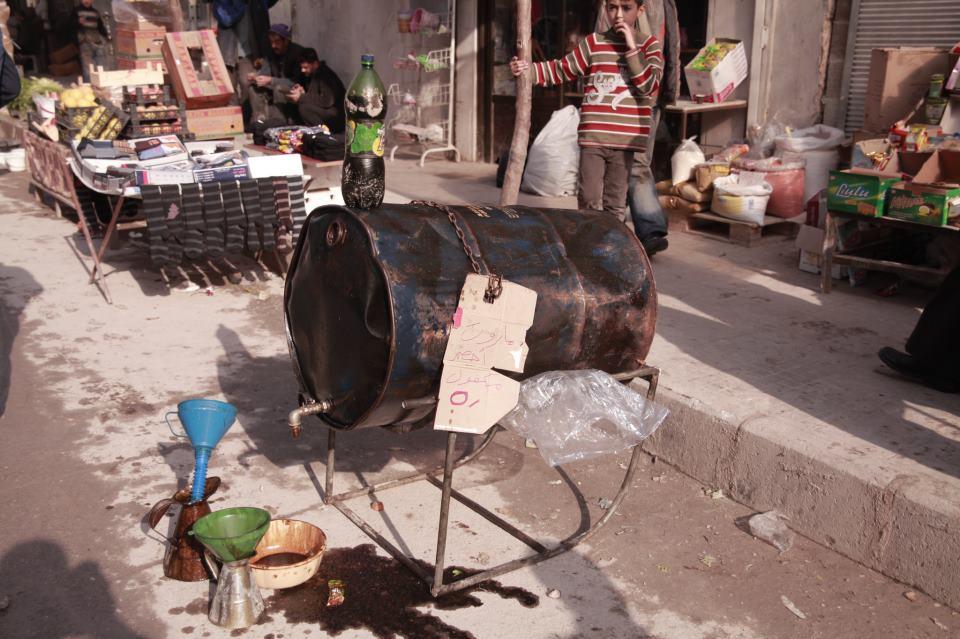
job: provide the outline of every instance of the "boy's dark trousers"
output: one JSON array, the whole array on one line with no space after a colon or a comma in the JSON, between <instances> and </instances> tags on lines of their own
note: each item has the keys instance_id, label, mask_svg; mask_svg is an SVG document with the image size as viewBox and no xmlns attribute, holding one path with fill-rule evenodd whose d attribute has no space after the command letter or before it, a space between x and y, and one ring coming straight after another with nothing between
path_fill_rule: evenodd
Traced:
<instances>
[{"instance_id":1,"label":"boy's dark trousers","mask_svg":"<svg viewBox=\"0 0 960 639\"><path fill-rule=\"evenodd\" d=\"M633 164L634 151L596 147L581 147L579 176L578 205L581 210L600 210L614 213L620 220L626 209L626 201L630 171Z\"/></svg>"}]
</instances>

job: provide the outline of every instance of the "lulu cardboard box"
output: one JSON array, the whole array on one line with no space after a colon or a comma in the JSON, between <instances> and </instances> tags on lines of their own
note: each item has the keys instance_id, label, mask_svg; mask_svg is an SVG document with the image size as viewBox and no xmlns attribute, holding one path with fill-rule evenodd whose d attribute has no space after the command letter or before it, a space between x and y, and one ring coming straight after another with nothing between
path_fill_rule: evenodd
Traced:
<instances>
[{"instance_id":1,"label":"lulu cardboard box","mask_svg":"<svg viewBox=\"0 0 960 639\"><path fill-rule=\"evenodd\" d=\"M943 226L960 222L960 151L940 149L934 152L924 164L911 183L899 183L891 189L885 216L933 226Z\"/></svg>"},{"instance_id":2,"label":"lulu cardboard box","mask_svg":"<svg viewBox=\"0 0 960 639\"><path fill-rule=\"evenodd\" d=\"M215 34L211 29L191 32L175 32L166 34L162 53L177 96L189 109L205 109L227 106L234 94L233 86L219 48ZM199 65L195 66L194 58L199 58Z\"/></svg>"},{"instance_id":3,"label":"lulu cardboard box","mask_svg":"<svg viewBox=\"0 0 960 639\"><path fill-rule=\"evenodd\" d=\"M883 171L864 169L835 170L830 172L828 184L828 209L834 211L852 213L880 218L884 213L887 195L890 188L901 180L895 166L897 162L895 157Z\"/></svg>"},{"instance_id":4,"label":"lulu cardboard box","mask_svg":"<svg viewBox=\"0 0 960 639\"><path fill-rule=\"evenodd\" d=\"M721 102L731 95L734 91L748 76L748 64L744 46L741 40L718 38L708 43L684 69L685 75L691 94L695 100L705 102Z\"/></svg>"}]
</instances>

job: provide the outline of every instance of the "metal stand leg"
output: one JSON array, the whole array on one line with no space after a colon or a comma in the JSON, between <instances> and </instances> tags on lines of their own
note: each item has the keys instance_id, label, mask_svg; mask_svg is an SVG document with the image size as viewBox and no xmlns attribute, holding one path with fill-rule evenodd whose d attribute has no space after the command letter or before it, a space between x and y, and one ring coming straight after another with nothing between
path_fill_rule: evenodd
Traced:
<instances>
[{"instance_id":1,"label":"metal stand leg","mask_svg":"<svg viewBox=\"0 0 960 639\"><path fill-rule=\"evenodd\" d=\"M453 455L456 439L456 432L449 432L447 439L439 524L436 558L433 583L431 589L432 596L436 597L443 584L443 578L444 562L448 528L450 500L452 487L453 465Z\"/></svg>"},{"instance_id":2,"label":"metal stand leg","mask_svg":"<svg viewBox=\"0 0 960 639\"><path fill-rule=\"evenodd\" d=\"M327 460L326 465L324 504L330 504L333 500L333 487L335 463L335 453L336 431L332 428L328 428Z\"/></svg>"},{"instance_id":3,"label":"metal stand leg","mask_svg":"<svg viewBox=\"0 0 960 639\"><path fill-rule=\"evenodd\" d=\"M93 271L90 278L90 283L93 283L95 278L101 270L101 263L108 247L113 233L118 222L119 215L125 202L125 199L123 195L119 196L113 209L111 219L102 241L95 257Z\"/></svg>"},{"instance_id":4,"label":"metal stand leg","mask_svg":"<svg viewBox=\"0 0 960 639\"><path fill-rule=\"evenodd\" d=\"M588 529L561 542L553 548L547 548L489 510L452 488L453 471L475 458L485 450L499 429L496 425L488 432L478 449L455 461L456 433L448 433L443 471L442 484L433 475L439 474L439 470L412 475L339 495L333 495L333 482L335 443L335 432L331 427L328 438L328 451L324 503L332 505L336 508L387 552L429 585L432 596L436 597L467 588L511 571L536 564L566 552L596 534L615 514L631 487L642 453L641 445L634 446L629 464L619 488L607 512ZM424 479L441 489L441 504L437 539L436 560L433 575L428 574L422 567L374 529L342 502L349 499ZM451 497L532 548L536 554L505 563L448 584L443 583ZM642 378L648 381L647 399L655 400L660 369L645 367L635 371L614 375L618 380L626 382L634 378Z\"/></svg>"},{"instance_id":5,"label":"metal stand leg","mask_svg":"<svg viewBox=\"0 0 960 639\"><path fill-rule=\"evenodd\" d=\"M94 245L90 231L88 227L82 207L77 204L77 213L81 230L85 238L92 259L94 263L91 278L91 282L96 279L107 302L112 305L112 299L101 268L97 251Z\"/></svg>"}]
</instances>

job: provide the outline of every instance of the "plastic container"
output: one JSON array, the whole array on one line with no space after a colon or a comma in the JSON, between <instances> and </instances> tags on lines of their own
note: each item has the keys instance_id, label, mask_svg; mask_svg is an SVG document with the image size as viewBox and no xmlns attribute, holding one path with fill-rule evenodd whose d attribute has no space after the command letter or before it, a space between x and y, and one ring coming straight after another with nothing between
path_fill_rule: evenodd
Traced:
<instances>
[{"instance_id":1,"label":"plastic container","mask_svg":"<svg viewBox=\"0 0 960 639\"><path fill-rule=\"evenodd\" d=\"M22 172L26 170L26 154L24 149L19 148L10 151L7 153L6 162L7 168L12 172Z\"/></svg>"},{"instance_id":2,"label":"plastic container","mask_svg":"<svg viewBox=\"0 0 960 639\"><path fill-rule=\"evenodd\" d=\"M805 202L827 187L830 171L838 169L839 160L839 147L845 136L843 131L824 125L817 125L812 127L795 131L790 135L777 137L775 141L776 147L776 155L785 159L798 158L805 161L804 193L803 198Z\"/></svg>"},{"instance_id":3,"label":"plastic container","mask_svg":"<svg viewBox=\"0 0 960 639\"><path fill-rule=\"evenodd\" d=\"M763 174L765 181L773 188L766 209L767 215L785 218L791 218L804 213L807 199L804 198L805 190L805 160L798 156L793 158L768 158L761 160L755 160L739 158L732 163L736 170L756 172Z\"/></svg>"},{"instance_id":4,"label":"plastic container","mask_svg":"<svg viewBox=\"0 0 960 639\"><path fill-rule=\"evenodd\" d=\"M411 22L412 12L409 10L399 10L397 16L398 31L401 33L411 33Z\"/></svg>"},{"instance_id":5,"label":"plastic container","mask_svg":"<svg viewBox=\"0 0 960 639\"><path fill-rule=\"evenodd\" d=\"M439 30L441 21L440 16L421 8L417 8L412 15L410 25L410 31L414 33L423 32L428 34Z\"/></svg>"}]
</instances>

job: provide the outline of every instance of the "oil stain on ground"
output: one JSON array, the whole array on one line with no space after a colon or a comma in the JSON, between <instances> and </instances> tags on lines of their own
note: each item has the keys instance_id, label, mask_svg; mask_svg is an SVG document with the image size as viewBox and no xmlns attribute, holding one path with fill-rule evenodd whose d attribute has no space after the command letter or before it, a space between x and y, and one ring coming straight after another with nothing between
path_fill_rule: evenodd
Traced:
<instances>
[{"instance_id":1,"label":"oil stain on ground","mask_svg":"<svg viewBox=\"0 0 960 639\"><path fill-rule=\"evenodd\" d=\"M336 636L348 630L365 629L381 639L388 639L399 635L430 639L437 638L474 639L471 633L451 626L423 609L429 605L441 610L452 610L482 606L482 601L474 594L478 591L494 593L504 599L514 599L522 606L530 608L539 605L539 597L525 589L506 587L496 581L485 581L469 589L433 599L427 586L396 560L377 555L374 544L366 544L354 548L334 549L324 555L318 574L302 586L277 592L265 600L270 614L282 614L289 623L317 624L330 635ZM326 607L329 579L339 579L345 583L345 600L342 605L330 608ZM448 568L444 576L444 583L452 581L455 577L464 578L476 572L458 568ZM417 561L431 575L434 567Z\"/></svg>"}]
</instances>

